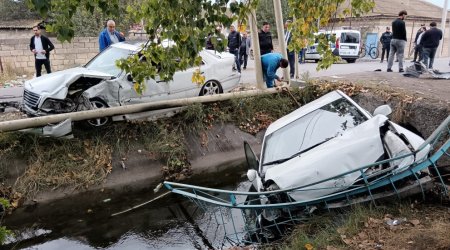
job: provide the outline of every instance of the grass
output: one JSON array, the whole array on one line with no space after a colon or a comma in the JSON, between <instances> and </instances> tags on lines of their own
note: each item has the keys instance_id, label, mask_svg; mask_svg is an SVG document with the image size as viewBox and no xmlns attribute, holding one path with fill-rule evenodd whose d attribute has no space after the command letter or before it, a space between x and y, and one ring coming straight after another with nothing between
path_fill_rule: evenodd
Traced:
<instances>
[{"instance_id":1,"label":"grass","mask_svg":"<svg viewBox=\"0 0 450 250\"><path fill-rule=\"evenodd\" d=\"M18 76L26 75L30 75L30 73L22 70L19 70L15 67L14 67L12 63L8 62L3 62L3 72L0 72L0 86L1 86L6 82L17 79Z\"/></svg>"}]
</instances>

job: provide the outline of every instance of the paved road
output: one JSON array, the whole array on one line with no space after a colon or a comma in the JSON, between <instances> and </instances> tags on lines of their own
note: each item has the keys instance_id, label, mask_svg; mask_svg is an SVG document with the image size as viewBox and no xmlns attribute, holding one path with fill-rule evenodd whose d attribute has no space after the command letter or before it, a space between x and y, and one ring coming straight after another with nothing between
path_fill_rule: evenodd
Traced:
<instances>
[{"instance_id":1,"label":"paved road","mask_svg":"<svg viewBox=\"0 0 450 250\"><path fill-rule=\"evenodd\" d=\"M335 64L326 70L316 71L317 63L309 62L305 64L299 64L300 78L307 72L309 72L309 77L334 77L338 78L343 75L348 78L352 74L364 74L364 72L372 72L377 69L380 69L385 72L386 71L387 63L381 63L377 60L367 61L358 61L355 63L349 64L345 63ZM0 102L21 100L23 89L22 87L12 87L10 88L0 88ZM254 61L249 59L247 69L242 71L241 83L246 84L255 84L256 78L254 67ZM434 68L444 72L450 72L450 68L449 64L450 58L436 58ZM393 69L394 70L393 77L398 75L398 67L398 63L395 63ZM408 66L412 64L408 60L405 65ZM278 75L282 75L281 71L279 71Z\"/></svg>"},{"instance_id":2,"label":"paved road","mask_svg":"<svg viewBox=\"0 0 450 250\"><path fill-rule=\"evenodd\" d=\"M359 74L365 72L372 72L378 69L380 69L385 72L387 68L387 62L381 63L377 60L368 60L364 61L358 61L355 63L349 64L345 63L333 64L330 68L326 70L316 71L317 63L312 62L308 62L305 64L299 64L300 77L307 72L309 72L309 77L326 77L342 75L346 75L358 73ZM254 68L254 61L249 59L248 65L246 70L242 70L242 74L241 83L256 83L256 78ZM436 58L434 65L434 69L440 70L442 72L450 72L450 68L449 64L450 58ZM394 72L393 75L398 74L398 67L398 63L395 63L393 67ZM413 64L408 59L403 67L411 66L409 65ZM282 77L282 72L280 71L277 73Z\"/></svg>"}]
</instances>

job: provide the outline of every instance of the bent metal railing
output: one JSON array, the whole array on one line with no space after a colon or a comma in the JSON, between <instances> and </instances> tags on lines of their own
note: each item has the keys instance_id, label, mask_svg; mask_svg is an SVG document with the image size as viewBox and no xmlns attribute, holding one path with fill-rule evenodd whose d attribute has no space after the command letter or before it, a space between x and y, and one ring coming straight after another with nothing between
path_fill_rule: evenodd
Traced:
<instances>
[{"instance_id":1,"label":"bent metal railing","mask_svg":"<svg viewBox=\"0 0 450 250\"><path fill-rule=\"evenodd\" d=\"M193 202L201 209L214 215L215 225L221 230L223 238L218 248L228 245L238 245L254 243L265 243L283 235L289 230L290 226L305 220L315 209L329 209L346 206L363 202L374 202L382 198L396 198L421 193L425 199L425 191L437 185L443 194L448 195L447 187L437 165L438 161L450 160L450 115L415 152L367 165L318 182L287 189L261 192L222 190L172 182L164 182L165 187L172 192L184 196ZM346 186L344 190L320 197L307 200L293 200L290 195L294 192L305 192L318 189L313 187L321 183L337 179L356 171L360 172L361 178L351 185ZM428 156L417 163L417 161L398 171L381 172L381 174L368 176L365 172L368 168L389 164L387 163L414 155L423 150L429 150Z\"/></svg>"}]
</instances>

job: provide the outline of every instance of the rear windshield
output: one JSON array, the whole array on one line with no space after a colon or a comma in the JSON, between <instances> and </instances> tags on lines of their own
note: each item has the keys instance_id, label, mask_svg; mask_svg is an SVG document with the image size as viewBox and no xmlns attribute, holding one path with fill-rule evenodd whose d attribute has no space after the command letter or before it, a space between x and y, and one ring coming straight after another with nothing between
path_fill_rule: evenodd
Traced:
<instances>
[{"instance_id":1,"label":"rear windshield","mask_svg":"<svg viewBox=\"0 0 450 250\"><path fill-rule=\"evenodd\" d=\"M360 41L360 35L359 33L355 33L343 32L341 35L340 43L359 43Z\"/></svg>"}]
</instances>

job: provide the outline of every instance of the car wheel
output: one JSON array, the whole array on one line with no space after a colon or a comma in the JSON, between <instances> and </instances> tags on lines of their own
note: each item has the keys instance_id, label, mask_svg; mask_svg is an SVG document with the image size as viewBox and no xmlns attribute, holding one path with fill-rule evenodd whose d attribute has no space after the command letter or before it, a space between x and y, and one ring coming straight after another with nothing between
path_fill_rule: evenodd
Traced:
<instances>
[{"instance_id":1,"label":"car wheel","mask_svg":"<svg viewBox=\"0 0 450 250\"><path fill-rule=\"evenodd\" d=\"M317 59L315 59L314 62L317 63L320 61Z\"/></svg>"},{"instance_id":2,"label":"car wheel","mask_svg":"<svg viewBox=\"0 0 450 250\"><path fill-rule=\"evenodd\" d=\"M205 83L201 89L199 96L212 95L219 94L223 93L223 89L220 83L216 81L209 81Z\"/></svg>"},{"instance_id":3,"label":"car wheel","mask_svg":"<svg viewBox=\"0 0 450 250\"><path fill-rule=\"evenodd\" d=\"M103 118L99 118L88 120L87 119L87 123L91 126L96 127L100 127L105 125L109 123L110 122L110 118L108 117L101 117ZM89 100L93 109L98 109L107 108L108 106L104 101L98 98L94 98Z\"/></svg>"},{"instance_id":4,"label":"car wheel","mask_svg":"<svg viewBox=\"0 0 450 250\"><path fill-rule=\"evenodd\" d=\"M348 62L346 63L355 63L356 59L344 59Z\"/></svg>"}]
</instances>

